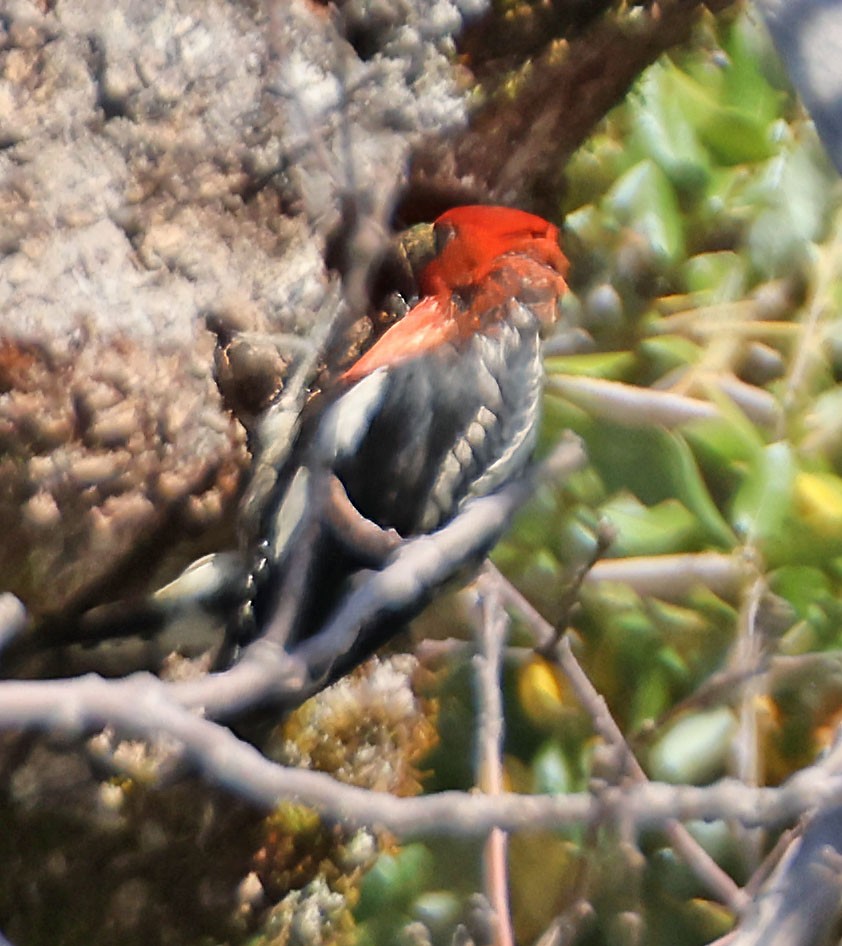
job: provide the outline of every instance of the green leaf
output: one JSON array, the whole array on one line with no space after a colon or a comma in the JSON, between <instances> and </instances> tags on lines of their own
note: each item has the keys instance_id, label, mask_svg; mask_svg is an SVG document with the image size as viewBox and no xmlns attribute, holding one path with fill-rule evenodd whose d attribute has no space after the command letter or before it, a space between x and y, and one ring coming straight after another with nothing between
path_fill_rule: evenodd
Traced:
<instances>
[{"instance_id":1,"label":"green leaf","mask_svg":"<svg viewBox=\"0 0 842 946\"><path fill-rule=\"evenodd\" d=\"M675 499L667 500L648 508L630 494L626 493L617 496L602 506L601 512L617 529L618 534L610 553L616 557L666 554L677 552L693 544L699 533L696 517Z\"/></svg>"},{"instance_id":2,"label":"green leaf","mask_svg":"<svg viewBox=\"0 0 842 946\"><path fill-rule=\"evenodd\" d=\"M733 473L737 464L743 465L752 461L765 446L755 429L744 423L735 423L730 415L721 417L701 420L690 425L684 431L686 438L703 463L708 464L717 471L720 478Z\"/></svg>"},{"instance_id":3,"label":"green leaf","mask_svg":"<svg viewBox=\"0 0 842 946\"><path fill-rule=\"evenodd\" d=\"M661 716L673 702L673 695L668 684L667 676L662 667L650 663L642 679L638 680L634 690L629 725L633 731L637 730Z\"/></svg>"},{"instance_id":4,"label":"green leaf","mask_svg":"<svg viewBox=\"0 0 842 946\"><path fill-rule=\"evenodd\" d=\"M708 304L714 301L719 302L730 301L744 297L747 279L747 267L742 257L730 250L698 254L689 258L681 267L681 276L688 291L705 297L698 300L698 304Z\"/></svg>"},{"instance_id":5,"label":"green leaf","mask_svg":"<svg viewBox=\"0 0 842 946\"><path fill-rule=\"evenodd\" d=\"M735 495L732 510L732 518L735 528L749 540L757 544L769 567L791 564L813 565L827 563L842 552L842 480L834 474L805 472L798 469L798 457L792 445L784 441L767 446L747 466L743 482Z\"/></svg>"},{"instance_id":6,"label":"green leaf","mask_svg":"<svg viewBox=\"0 0 842 946\"><path fill-rule=\"evenodd\" d=\"M818 240L827 229L829 204L828 194L836 182L830 174L826 158L812 140L797 139L777 157L768 163L765 174L746 197L765 209L755 214L748 233L748 246L751 260L760 273L769 276L791 272L809 259L812 241Z\"/></svg>"},{"instance_id":7,"label":"green leaf","mask_svg":"<svg viewBox=\"0 0 842 946\"><path fill-rule=\"evenodd\" d=\"M708 711L688 714L671 727L654 745L649 756L649 773L656 779L676 784L687 783L696 784L706 782L723 772L730 750L730 746L737 729L737 722L731 709L726 707L721 707Z\"/></svg>"},{"instance_id":8,"label":"green leaf","mask_svg":"<svg viewBox=\"0 0 842 946\"><path fill-rule=\"evenodd\" d=\"M811 607L829 596L831 592L830 582L826 574L820 568L796 564L777 569L771 576L770 587L774 593L784 598L792 605L799 617L806 617Z\"/></svg>"},{"instance_id":9,"label":"green leaf","mask_svg":"<svg viewBox=\"0 0 842 946\"><path fill-rule=\"evenodd\" d=\"M677 368L697 363L703 351L701 347L686 337L679 335L660 335L644 339L638 347L638 353L646 362L649 374L654 378L658 378Z\"/></svg>"},{"instance_id":10,"label":"green leaf","mask_svg":"<svg viewBox=\"0 0 842 946\"><path fill-rule=\"evenodd\" d=\"M673 78L672 91L694 126L700 139L711 153L714 160L719 164L732 165L763 160L771 156L774 152L769 127L770 117L740 105L723 102L717 95L717 89L700 83L673 65L672 70Z\"/></svg>"},{"instance_id":11,"label":"green leaf","mask_svg":"<svg viewBox=\"0 0 842 946\"><path fill-rule=\"evenodd\" d=\"M750 464L744 481L734 498L731 521L738 533L746 539L763 545L773 540L781 541L784 524L791 512L793 489L797 467L791 446L783 440L769 445L755 456Z\"/></svg>"},{"instance_id":12,"label":"green leaf","mask_svg":"<svg viewBox=\"0 0 842 946\"><path fill-rule=\"evenodd\" d=\"M710 174L710 164L707 152L701 144L695 127L689 116L685 101L677 92L678 70L667 60L661 60L645 72L638 86L640 94L632 97L629 105L634 123L632 142L643 154L655 161L666 174L675 187L692 192L704 190Z\"/></svg>"},{"instance_id":13,"label":"green leaf","mask_svg":"<svg viewBox=\"0 0 842 946\"><path fill-rule=\"evenodd\" d=\"M666 175L653 161L647 159L640 162L620 177L606 196L606 209L615 215L619 223L631 228L646 240L658 258L669 265L675 262L685 253L682 214L672 185Z\"/></svg>"},{"instance_id":14,"label":"green leaf","mask_svg":"<svg viewBox=\"0 0 842 946\"><path fill-rule=\"evenodd\" d=\"M596 133L581 147L575 152L565 167L566 191L567 195L575 195L575 204L567 208L567 222L573 211L592 201L598 201L613 182L635 160L625 142L613 135L605 133Z\"/></svg>"},{"instance_id":15,"label":"green leaf","mask_svg":"<svg viewBox=\"0 0 842 946\"><path fill-rule=\"evenodd\" d=\"M356 914L359 919L375 918L384 911L405 910L413 898L421 892L431 881L434 875L434 865L432 856L427 846L418 843L406 845L396 854L382 854L365 877Z\"/></svg>"},{"instance_id":16,"label":"green leaf","mask_svg":"<svg viewBox=\"0 0 842 946\"><path fill-rule=\"evenodd\" d=\"M760 161L771 156L774 152L771 142L771 133L765 121L745 109L731 106L721 106L712 110L700 129L700 135L719 162L726 165Z\"/></svg>"},{"instance_id":17,"label":"green leaf","mask_svg":"<svg viewBox=\"0 0 842 946\"><path fill-rule=\"evenodd\" d=\"M555 742L546 742L535 755L532 766L534 782L534 792L544 794L566 794L576 789L575 780L568 761L561 747Z\"/></svg>"},{"instance_id":18,"label":"green leaf","mask_svg":"<svg viewBox=\"0 0 842 946\"><path fill-rule=\"evenodd\" d=\"M612 380L626 380L636 367L637 359L633 353L624 351L618 352L599 352L583 354L550 357L545 360L545 368L548 374L560 374L581 375Z\"/></svg>"},{"instance_id":19,"label":"green leaf","mask_svg":"<svg viewBox=\"0 0 842 946\"><path fill-rule=\"evenodd\" d=\"M723 77L723 96L727 102L756 116L759 120L769 123L781 114L786 98L780 90L771 85L766 76L766 70L760 67L759 58L764 57L771 60L774 54L769 38L761 23L752 21L751 17L742 17L727 25L722 38L722 45L728 56L728 62L722 71Z\"/></svg>"},{"instance_id":20,"label":"green leaf","mask_svg":"<svg viewBox=\"0 0 842 946\"><path fill-rule=\"evenodd\" d=\"M735 543L734 534L720 513L710 495L694 458L685 440L678 434L657 428L625 428L602 421L583 432L591 459L601 476L609 493L629 490L643 503L651 506L668 499L676 499L697 518L702 530L700 534L707 543L729 548Z\"/></svg>"},{"instance_id":21,"label":"green leaf","mask_svg":"<svg viewBox=\"0 0 842 946\"><path fill-rule=\"evenodd\" d=\"M709 623L702 614L692 608L657 599L650 599L648 603L650 612L665 635L673 638L677 635L682 638L695 638L708 633ZM667 649L661 655L662 662L678 677L685 677L687 672L686 661L677 650Z\"/></svg>"}]
</instances>

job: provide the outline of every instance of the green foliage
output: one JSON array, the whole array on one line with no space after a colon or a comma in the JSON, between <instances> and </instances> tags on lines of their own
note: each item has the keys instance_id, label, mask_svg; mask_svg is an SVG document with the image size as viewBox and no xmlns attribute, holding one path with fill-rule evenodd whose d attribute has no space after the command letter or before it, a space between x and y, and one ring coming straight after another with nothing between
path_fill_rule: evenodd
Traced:
<instances>
[{"instance_id":1,"label":"green foliage","mask_svg":"<svg viewBox=\"0 0 842 946\"><path fill-rule=\"evenodd\" d=\"M544 484L493 555L496 563L549 621L570 624L580 660L652 778L701 784L725 774L745 776L734 750L737 732L756 746L760 778L774 784L815 757L842 705L833 657L842 651L842 466L842 269L840 188L809 123L785 85L758 22L742 15L722 24L706 21L692 48L657 61L570 162L563 207L571 289L562 309L564 326L588 333L589 345L547 358L548 386L541 449L546 454L568 428L584 439L590 463L563 485ZM596 945L634 941L675 946L708 942L725 933L733 920L659 836L641 840L645 859L624 865L628 852L610 831L583 830L514 841L511 868L513 907L521 942L539 934L535 889L559 911L584 889L596 912L581 942ZM589 718L560 674L534 661L506 668L507 775L513 791L561 793L582 790L599 771L600 751ZM469 787L465 728L473 726L470 691L445 683L441 720L460 721L442 732L447 785ZM702 846L742 883L753 867L745 838L734 826L712 825L697 830ZM604 561L622 569L604 581L597 563L570 614L566 589L597 548L597 533L607 521L616 533ZM753 695L747 690L749 641L759 655L784 660ZM813 654L817 660L809 687L800 686L785 660ZM720 570L694 572L702 554ZM512 641L528 643L528 636L516 622Z\"/></svg>"},{"instance_id":2,"label":"green foliage","mask_svg":"<svg viewBox=\"0 0 842 946\"><path fill-rule=\"evenodd\" d=\"M574 620L583 663L653 779L701 784L726 774L742 775L733 751L736 738L754 740L762 776L774 783L811 759L822 745L825 720L842 708L831 657L842 649L839 564L842 560L842 465L839 374L840 186L790 93L770 78L769 52L755 25L744 17L702 34L695 50L658 61L571 163L565 209L573 294L563 310L594 337L592 350L550 358L545 450L568 427L584 438L590 465L561 488L543 493L496 558L550 620L559 620L560 589L593 551L598 523L609 521L616 533L607 557L633 567L645 557L658 579L643 581L630 566L628 580L592 581L582 593ZM725 933L733 918L705 898L706 890L661 839L649 849L633 908L594 864L622 857L619 848L569 853L591 870L590 895L598 913L585 942L613 943L631 909L647 943L703 943ZM577 703L561 684L555 697L568 713L546 709L534 723L550 736L531 760L534 783L556 791L573 791L568 773L587 772L593 756L591 730L568 722ZM749 706L750 730L740 720L749 700L737 673L748 630L766 655L829 654L810 692L774 677ZM679 581L697 553L716 553L734 566L731 582ZM740 832L716 824L710 854L739 875ZM618 298L620 316L600 320L593 298ZM687 412L664 412L669 395Z\"/></svg>"}]
</instances>

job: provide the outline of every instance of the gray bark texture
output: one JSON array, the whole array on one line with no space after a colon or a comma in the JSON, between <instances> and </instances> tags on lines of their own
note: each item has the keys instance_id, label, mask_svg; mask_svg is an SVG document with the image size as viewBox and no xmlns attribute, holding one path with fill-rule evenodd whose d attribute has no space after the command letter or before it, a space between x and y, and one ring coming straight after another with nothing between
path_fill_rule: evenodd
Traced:
<instances>
[{"instance_id":1,"label":"gray bark texture","mask_svg":"<svg viewBox=\"0 0 842 946\"><path fill-rule=\"evenodd\" d=\"M320 6L196 0L33 2L9 0L0 17L0 528L0 573L4 589L18 594L35 616L77 609L107 597L148 589L229 532L240 474L248 461L243 430L225 408L214 379L215 339L206 320L230 333L293 333L306 336L323 304L328 283L323 257L326 237L338 223L339 197L364 181L370 214L384 224L405 169L410 146L420 132L444 131L465 117L447 55L463 17L455 2L420 3L400 19L387 9L366 24L366 60L357 55ZM285 364L276 348L244 369L271 393ZM349 6L345 22L368 14Z\"/></svg>"}]
</instances>

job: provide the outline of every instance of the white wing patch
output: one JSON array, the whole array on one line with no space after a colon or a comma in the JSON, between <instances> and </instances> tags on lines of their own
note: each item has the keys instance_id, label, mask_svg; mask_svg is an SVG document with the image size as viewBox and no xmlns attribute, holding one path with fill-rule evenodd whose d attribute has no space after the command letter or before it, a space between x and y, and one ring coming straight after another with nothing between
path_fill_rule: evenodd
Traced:
<instances>
[{"instance_id":1,"label":"white wing patch","mask_svg":"<svg viewBox=\"0 0 842 946\"><path fill-rule=\"evenodd\" d=\"M333 465L337 459L354 455L367 432L373 418L381 403L387 381L387 368L383 367L374 371L357 383L333 405L328 410L320 424L316 446L318 456L329 465Z\"/></svg>"}]
</instances>

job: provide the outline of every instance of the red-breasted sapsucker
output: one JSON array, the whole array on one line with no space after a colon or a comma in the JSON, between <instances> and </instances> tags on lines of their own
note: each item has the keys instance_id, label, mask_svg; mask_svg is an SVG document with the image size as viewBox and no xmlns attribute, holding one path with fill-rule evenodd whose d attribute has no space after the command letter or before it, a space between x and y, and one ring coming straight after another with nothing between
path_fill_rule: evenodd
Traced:
<instances>
[{"instance_id":1,"label":"red-breasted sapsucker","mask_svg":"<svg viewBox=\"0 0 842 946\"><path fill-rule=\"evenodd\" d=\"M372 569L379 569L402 539L435 531L453 519L471 498L492 493L522 473L533 450L539 418L543 374L539 330L555 320L567 265L554 225L524 211L492 206L464 206L445 213L434 224L436 255L420 275L421 299L341 376L318 411L305 418L263 513L252 584L250 636L268 636L289 648L318 633L347 593ZM387 606L379 619L361 629L352 647L322 668L323 684L342 676L376 649L422 608L429 596L419 592L418 600L394 613ZM454 574L464 563L453 562Z\"/></svg>"}]
</instances>

